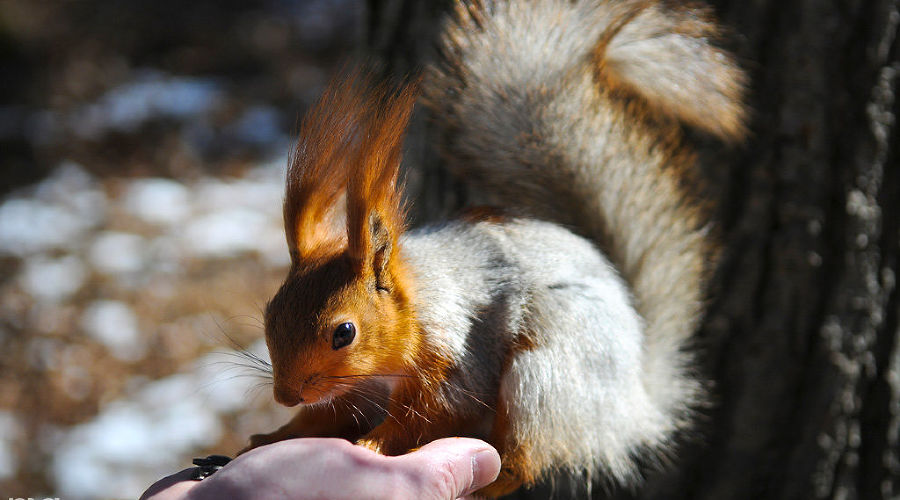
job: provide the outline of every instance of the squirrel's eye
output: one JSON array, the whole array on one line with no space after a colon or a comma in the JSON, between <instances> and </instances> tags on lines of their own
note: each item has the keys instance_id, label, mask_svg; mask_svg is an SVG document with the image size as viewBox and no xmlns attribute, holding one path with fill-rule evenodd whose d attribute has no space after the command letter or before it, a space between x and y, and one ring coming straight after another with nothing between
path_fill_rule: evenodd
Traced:
<instances>
[{"instance_id":1,"label":"squirrel's eye","mask_svg":"<svg viewBox=\"0 0 900 500\"><path fill-rule=\"evenodd\" d=\"M347 322L339 325L334 331L332 339L332 346L334 350L339 349L348 345L353 341L356 331L354 324L349 322Z\"/></svg>"}]
</instances>

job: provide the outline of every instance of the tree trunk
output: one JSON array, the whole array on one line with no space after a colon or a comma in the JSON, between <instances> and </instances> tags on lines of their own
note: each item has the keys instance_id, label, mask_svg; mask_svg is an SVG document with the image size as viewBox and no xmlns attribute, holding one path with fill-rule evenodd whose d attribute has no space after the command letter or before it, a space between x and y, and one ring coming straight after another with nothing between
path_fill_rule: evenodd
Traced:
<instances>
[{"instance_id":1,"label":"tree trunk","mask_svg":"<svg viewBox=\"0 0 900 500\"><path fill-rule=\"evenodd\" d=\"M724 251L712 290L707 318L699 334L706 373L712 382L713 403L671 463L661 471L647 470L648 481L634 492L594 488L594 497L649 498L789 498L884 499L900 496L900 350L896 280L900 242L900 178L896 124L900 70L900 0L826 2L807 0L717 0L714 6L723 24L732 28L733 49L751 76L752 134L744 146L731 150L697 137L711 196L720 202L716 223L721 229ZM419 0L369 0L369 44L393 71L407 71L429 61L440 19L450 3ZM441 167L437 154L429 148L428 117L418 118L411 136L410 185L418 221L430 220L450 213L465 201L465 193ZM552 489L548 486L517 494L515 498L545 498Z\"/></svg>"}]
</instances>

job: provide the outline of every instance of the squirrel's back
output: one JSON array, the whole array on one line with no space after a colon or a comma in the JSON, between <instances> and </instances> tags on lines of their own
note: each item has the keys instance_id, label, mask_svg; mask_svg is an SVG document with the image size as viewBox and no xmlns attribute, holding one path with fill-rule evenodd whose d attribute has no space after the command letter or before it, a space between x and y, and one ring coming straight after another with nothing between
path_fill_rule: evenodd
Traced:
<instances>
[{"instance_id":1,"label":"squirrel's back","mask_svg":"<svg viewBox=\"0 0 900 500\"><path fill-rule=\"evenodd\" d=\"M726 53L709 44L719 33L706 11L654 1L538 0L506 1L461 1L444 35L441 60L426 79L425 98L445 126L443 146L450 166L512 210L563 224L594 241L609 257L628 284L645 326L641 382L654 405L677 428L685 424L689 410L701 397L700 383L692 373L692 358L687 346L699 320L708 263L714 252L700 205L681 188L695 159L681 144L680 121L726 139L737 139L743 134L742 74Z\"/></svg>"}]
</instances>

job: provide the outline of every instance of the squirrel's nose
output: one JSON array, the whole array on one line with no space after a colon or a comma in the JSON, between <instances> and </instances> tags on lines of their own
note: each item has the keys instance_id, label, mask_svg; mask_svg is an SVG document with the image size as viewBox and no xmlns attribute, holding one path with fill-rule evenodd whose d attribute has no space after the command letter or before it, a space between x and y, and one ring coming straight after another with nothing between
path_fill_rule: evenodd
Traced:
<instances>
[{"instance_id":1,"label":"squirrel's nose","mask_svg":"<svg viewBox=\"0 0 900 500\"><path fill-rule=\"evenodd\" d=\"M300 391L297 390L289 386L279 385L274 386L274 398L276 402L285 406L290 407L295 406L304 400L300 396Z\"/></svg>"}]
</instances>

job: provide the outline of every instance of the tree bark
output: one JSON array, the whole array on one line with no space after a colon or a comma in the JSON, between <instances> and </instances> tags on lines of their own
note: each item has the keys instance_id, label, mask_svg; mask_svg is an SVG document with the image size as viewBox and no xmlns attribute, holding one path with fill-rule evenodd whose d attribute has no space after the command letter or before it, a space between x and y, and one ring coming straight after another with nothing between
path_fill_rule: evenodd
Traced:
<instances>
[{"instance_id":1,"label":"tree bark","mask_svg":"<svg viewBox=\"0 0 900 500\"><path fill-rule=\"evenodd\" d=\"M900 496L900 350L896 280L900 250L900 179L896 120L900 71L900 1L716 0L713 6L723 23L732 29L732 48L750 74L751 135L746 144L733 150L696 137L710 194L719 204L715 222L722 231L723 256L713 284L707 318L698 335L705 371L712 382L713 403L703 414L693 435L685 438L671 464L661 470L646 469L647 481L633 492L600 486L592 491L593 498L786 498L885 499ZM419 0L369 0L369 46L395 70L409 71L430 60L441 16L450 3ZM431 220L449 214L466 200L465 192L442 168L437 154L430 149L428 117L418 117L412 132L410 186L417 221ZM553 488L545 486L513 496L517 498L546 498Z\"/></svg>"}]
</instances>

